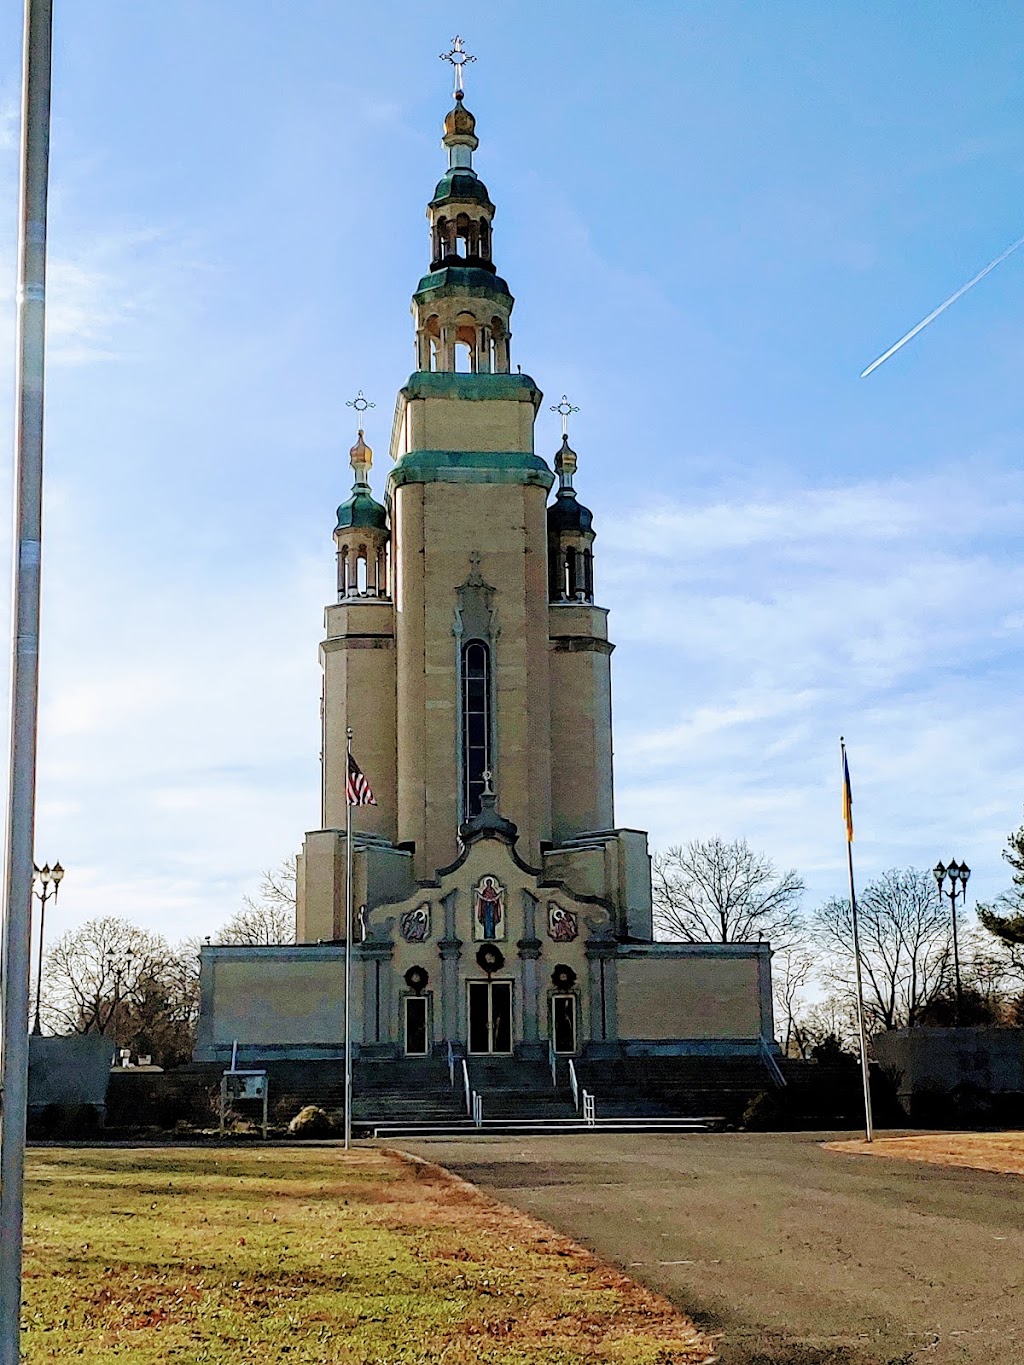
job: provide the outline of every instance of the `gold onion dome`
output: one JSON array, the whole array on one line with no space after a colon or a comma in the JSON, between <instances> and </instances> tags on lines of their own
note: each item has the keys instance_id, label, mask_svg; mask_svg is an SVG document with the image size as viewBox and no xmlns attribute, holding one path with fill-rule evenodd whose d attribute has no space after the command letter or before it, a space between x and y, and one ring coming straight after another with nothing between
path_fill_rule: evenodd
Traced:
<instances>
[{"instance_id":1,"label":"gold onion dome","mask_svg":"<svg viewBox=\"0 0 1024 1365\"><path fill-rule=\"evenodd\" d=\"M350 462L353 468L357 470L361 467L367 469L372 465L373 449L365 443L363 431L359 429L357 437L357 441L350 450Z\"/></svg>"},{"instance_id":2,"label":"gold onion dome","mask_svg":"<svg viewBox=\"0 0 1024 1365\"><path fill-rule=\"evenodd\" d=\"M444 121L445 136L475 136L476 121L474 116L464 105L462 101L462 91L456 93L456 104L447 114Z\"/></svg>"},{"instance_id":3,"label":"gold onion dome","mask_svg":"<svg viewBox=\"0 0 1024 1365\"><path fill-rule=\"evenodd\" d=\"M359 430L356 442L350 450L350 461L355 474L352 496L338 508L337 531L353 528L387 530L387 510L372 497L367 480L367 473L372 463L372 448L365 443L363 432Z\"/></svg>"}]
</instances>

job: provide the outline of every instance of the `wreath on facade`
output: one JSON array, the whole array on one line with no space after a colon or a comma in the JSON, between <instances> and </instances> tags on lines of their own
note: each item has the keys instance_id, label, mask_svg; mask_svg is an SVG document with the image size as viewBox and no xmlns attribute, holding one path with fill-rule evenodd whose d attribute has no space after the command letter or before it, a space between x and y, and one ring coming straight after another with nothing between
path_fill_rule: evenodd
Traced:
<instances>
[{"instance_id":1,"label":"wreath on facade","mask_svg":"<svg viewBox=\"0 0 1024 1365\"><path fill-rule=\"evenodd\" d=\"M551 978L553 986L559 991L571 991L575 985L577 979L576 972L569 966L565 964L557 964L552 971Z\"/></svg>"},{"instance_id":2,"label":"wreath on facade","mask_svg":"<svg viewBox=\"0 0 1024 1365\"><path fill-rule=\"evenodd\" d=\"M481 969L488 975L501 970L505 964L505 959L500 949L493 944L489 943L481 945L476 954L476 960Z\"/></svg>"},{"instance_id":3,"label":"wreath on facade","mask_svg":"<svg viewBox=\"0 0 1024 1365\"><path fill-rule=\"evenodd\" d=\"M424 967L414 965L405 972L404 979L409 989L418 994L424 990L429 980L429 973Z\"/></svg>"}]
</instances>

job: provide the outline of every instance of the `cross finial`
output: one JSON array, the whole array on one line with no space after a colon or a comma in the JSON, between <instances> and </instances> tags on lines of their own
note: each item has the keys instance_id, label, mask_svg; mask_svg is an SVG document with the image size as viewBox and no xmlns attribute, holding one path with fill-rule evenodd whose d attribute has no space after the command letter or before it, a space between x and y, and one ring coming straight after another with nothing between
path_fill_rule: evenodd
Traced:
<instances>
[{"instance_id":1,"label":"cross finial","mask_svg":"<svg viewBox=\"0 0 1024 1365\"><path fill-rule=\"evenodd\" d=\"M357 417L360 433L363 429L363 415L366 410L376 407L375 403L366 399L360 388L355 399L346 401L346 405L355 409L357 413Z\"/></svg>"},{"instance_id":2,"label":"cross finial","mask_svg":"<svg viewBox=\"0 0 1024 1365\"><path fill-rule=\"evenodd\" d=\"M490 797L495 795L492 786L493 773L489 769L485 769L481 775L484 783L484 788L482 794L484 796Z\"/></svg>"},{"instance_id":3,"label":"cross finial","mask_svg":"<svg viewBox=\"0 0 1024 1365\"><path fill-rule=\"evenodd\" d=\"M451 48L447 53L439 54L440 59L450 62L454 69L454 76L455 82L454 97L458 100L462 100L464 91L463 78L463 67L467 64L475 61L476 57L466 53L461 36L457 35L453 40Z\"/></svg>"},{"instance_id":4,"label":"cross finial","mask_svg":"<svg viewBox=\"0 0 1024 1365\"><path fill-rule=\"evenodd\" d=\"M578 406L574 406L570 403L565 394L563 394L559 403L551 406L550 411L560 413L562 420L562 431L563 437L567 436L567 426L569 415L576 413L580 410Z\"/></svg>"}]
</instances>

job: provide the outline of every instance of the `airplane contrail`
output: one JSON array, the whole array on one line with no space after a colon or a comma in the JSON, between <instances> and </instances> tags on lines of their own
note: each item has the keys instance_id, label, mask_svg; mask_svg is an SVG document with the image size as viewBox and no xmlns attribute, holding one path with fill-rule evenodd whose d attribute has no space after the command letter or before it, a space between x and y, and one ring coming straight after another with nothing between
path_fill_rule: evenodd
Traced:
<instances>
[{"instance_id":1,"label":"airplane contrail","mask_svg":"<svg viewBox=\"0 0 1024 1365\"><path fill-rule=\"evenodd\" d=\"M868 376L974 286L1015 251L1024 244L1024 236L1016 241L1001 254L987 265L973 278L959 289L892 346L874 361L859 376L864 379Z\"/></svg>"}]
</instances>

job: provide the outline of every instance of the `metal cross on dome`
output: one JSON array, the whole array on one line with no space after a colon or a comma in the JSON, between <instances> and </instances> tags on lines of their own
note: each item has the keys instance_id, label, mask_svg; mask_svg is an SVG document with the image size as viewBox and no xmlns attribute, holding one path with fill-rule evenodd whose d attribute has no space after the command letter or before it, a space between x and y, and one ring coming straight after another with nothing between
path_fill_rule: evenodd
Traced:
<instances>
[{"instance_id":1,"label":"metal cross on dome","mask_svg":"<svg viewBox=\"0 0 1024 1365\"><path fill-rule=\"evenodd\" d=\"M567 436L567 425L569 416L580 411L579 407L571 404L564 393L559 403L551 406L550 411L559 413L562 418L562 432L563 436Z\"/></svg>"},{"instance_id":2,"label":"metal cross on dome","mask_svg":"<svg viewBox=\"0 0 1024 1365\"><path fill-rule=\"evenodd\" d=\"M454 96L459 99L464 92L463 77L463 68L466 64L476 61L476 56L466 53L461 36L457 35L453 40L451 49L447 53L439 54L439 59L449 61L454 68L455 82Z\"/></svg>"},{"instance_id":3,"label":"metal cross on dome","mask_svg":"<svg viewBox=\"0 0 1024 1365\"><path fill-rule=\"evenodd\" d=\"M360 388L355 399L346 401L346 405L355 409L357 413L360 431L362 429L363 415L367 409L375 408L375 403L365 398L362 390Z\"/></svg>"}]
</instances>

